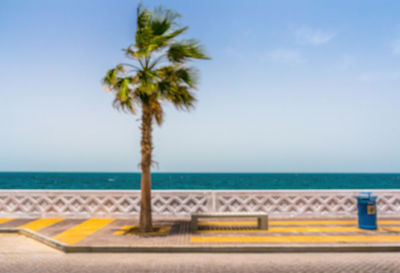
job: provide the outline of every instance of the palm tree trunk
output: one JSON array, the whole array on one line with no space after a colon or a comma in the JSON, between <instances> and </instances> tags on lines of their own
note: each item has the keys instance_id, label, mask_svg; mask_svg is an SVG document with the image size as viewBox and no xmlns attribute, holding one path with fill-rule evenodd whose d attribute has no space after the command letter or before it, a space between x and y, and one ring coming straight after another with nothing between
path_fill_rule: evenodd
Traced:
<instances>
[{"instance_id":1,"label":"palm tree trunk","mask_svg":"<svg viewBox=\"0 0 400 273\"><path fill-rule=\"evenodd\" d=\"M141 158L142 156L141 167L142 174L141 177L141 196L140 223L140 232L151 232L152 230L151 198L151 171L150 173L152 158L151 160L152 148L152 113L150 105L143 104L142 111L142 124L141 129L142 133L141 148Z\"/></svg>"}]
</instances>

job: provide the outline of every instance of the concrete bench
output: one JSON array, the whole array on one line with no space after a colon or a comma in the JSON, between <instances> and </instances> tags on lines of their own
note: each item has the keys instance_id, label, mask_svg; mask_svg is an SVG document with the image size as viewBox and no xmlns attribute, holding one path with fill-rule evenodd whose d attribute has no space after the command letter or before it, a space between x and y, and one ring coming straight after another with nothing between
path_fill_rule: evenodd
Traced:
<instances>
[{"instance_id":1,"label":"concrete bench","mask_svg":"<svg viewBox=\"0 0 400 273\"><path fill-rule=\"evenodd\" d=\"M255 212L256 213L232 213L228 212L230 213L196 213L191 215L191 228L192 232L195 232L198 228L198 219L201 218L254 218L252 217L257 218L258 226L259 229L268 230L268 214Z\"/></svg>"}]
</instances>

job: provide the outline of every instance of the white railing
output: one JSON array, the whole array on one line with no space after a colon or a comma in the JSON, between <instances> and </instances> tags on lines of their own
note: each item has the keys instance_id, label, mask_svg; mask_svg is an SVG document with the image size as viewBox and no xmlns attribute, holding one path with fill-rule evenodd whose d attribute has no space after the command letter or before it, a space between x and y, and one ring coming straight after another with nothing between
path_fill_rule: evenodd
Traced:
<instances>
[{"instance_id":1,"label":"white railing","mask_svg":"<svg viewBox=\"0 0 400 273\"><path fill-rule=\"evenodd\" d=\"M191 190L154 190L152 194L153 216L158 217L186 217L195 212L267 212L272 217L355 217L357 213L357 202L355 196L359 194L360 190L254 190L250 191L232 190L213 191ZM104 190L0 190L0 218L10 218L62 217L75 218L98 217L110 217L125 218L137 216L140 208L140 192L133 190L118 191ZM377 197L378 217L400 217L400 190L371 190Z\"/></svg>"}]
</instances>

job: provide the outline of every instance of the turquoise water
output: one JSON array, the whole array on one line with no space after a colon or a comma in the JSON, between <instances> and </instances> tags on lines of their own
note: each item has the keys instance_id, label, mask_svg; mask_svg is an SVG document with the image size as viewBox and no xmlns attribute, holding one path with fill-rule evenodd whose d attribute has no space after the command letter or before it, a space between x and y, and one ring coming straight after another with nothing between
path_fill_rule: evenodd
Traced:
<instances>
[{"instance_id":1,"label":"turquoise water","mask_svg":"<svg viewBox=\"0 0 400 273\"><path fill-rule=\"evenodd\" d=\"M317 173L319 174L305 173L299 174L293 173L289 174L275 173L227 173L156 173L152 175L153 189L400 189L400 174L329 174ZM140 173L0 173L0 189L118 189L140 189Z\"/></svg>"}]
</instances>

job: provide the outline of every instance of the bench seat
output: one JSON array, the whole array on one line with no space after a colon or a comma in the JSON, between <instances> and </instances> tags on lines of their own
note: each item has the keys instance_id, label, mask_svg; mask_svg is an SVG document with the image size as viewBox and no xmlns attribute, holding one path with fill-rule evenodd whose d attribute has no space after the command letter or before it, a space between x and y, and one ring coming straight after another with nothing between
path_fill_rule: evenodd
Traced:
<instances>
[{"instance_id":1,"label":"bench seat","mask_svg":"<svg viewBox=\"0 0 400 273\"><path fill-rule=\"evenodd\" d=\"M210 213L195 213L191 215L191 228L192 232L195 232L198 228L198 219L201 218L254 218L252 217L257 218L258 222L258 227L259 229L268 230L268 214L261 212L214 212Z\"/></svg>"}]
</instances>

